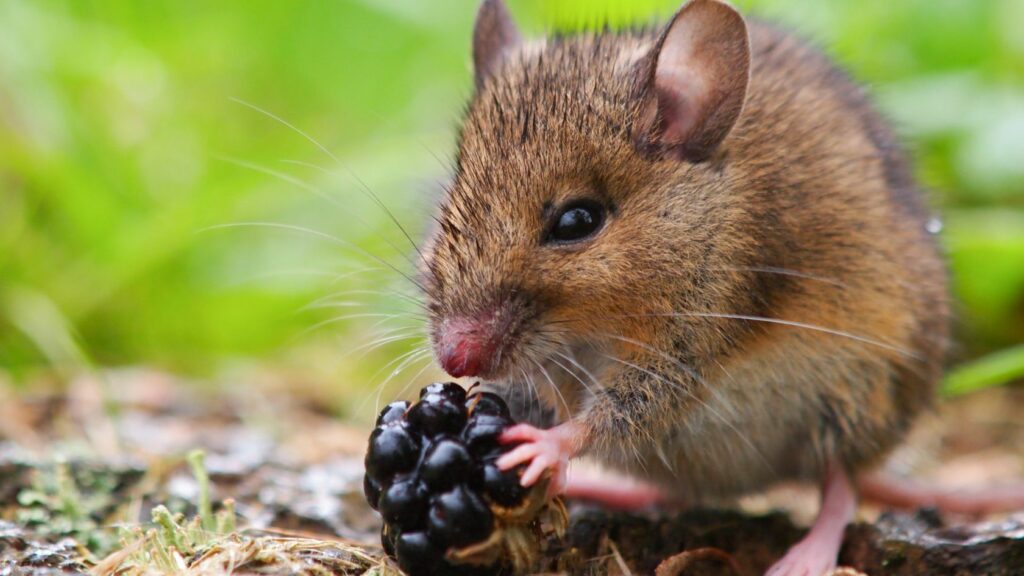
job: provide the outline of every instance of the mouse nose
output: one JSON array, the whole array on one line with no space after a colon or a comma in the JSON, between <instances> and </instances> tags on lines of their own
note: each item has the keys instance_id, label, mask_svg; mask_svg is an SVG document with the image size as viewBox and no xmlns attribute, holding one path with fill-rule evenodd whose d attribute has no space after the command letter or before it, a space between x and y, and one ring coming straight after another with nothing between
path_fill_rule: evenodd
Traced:
<instances>
[{"instance_id":1,"label":"mouse nose","mask_svg":"<svg viewBox=\"0 0 1024 576\"><path fill-rule=\"evenodd\" d=\"M478 342L467 339L458 340L454 345L445 347L441 354L440 362L444 370L454 378L479 376L482 367L488 360L490 352Z\"/></svg>"},{"instance_id":2,"label":"mouse nose","mask_svg":"<svg viewBox=\"0 0 1024 576\"><path fill-rule=\"evenodd\" d=\"M459 319L448 321L441 332L438 350L438 359L442 367L447 373L456 378L477 376L489 369L496 352L495 338L487 329L487 322Z\"/></svg>"}]
</instances>

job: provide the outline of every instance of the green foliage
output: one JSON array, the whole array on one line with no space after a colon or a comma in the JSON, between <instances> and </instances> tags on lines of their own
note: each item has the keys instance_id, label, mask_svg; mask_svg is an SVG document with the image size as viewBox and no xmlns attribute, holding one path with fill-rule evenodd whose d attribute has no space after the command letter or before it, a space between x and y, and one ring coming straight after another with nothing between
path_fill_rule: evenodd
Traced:
<instances>
[{"instance_id":1,"label":"green foliage","mask_svg":"<svg viewBox=\"0 0 1024 576\"><path fill-rule=\"evenodd\" d=\"M1024 379L1024 344L1007 349L988 355L959 367L948 374L944 384L944 393L951 396L963 394L987 387L996 386L1019 380Z\"/></svg>"},{"instance_id":2,"label":"green foliage","mask_svg":"<svg viewBox=\"0 0 1024 576\"><path fill-rule=\"evenodd\" d=\"M415 293L410 283L387 267L410 271L408 241L362 187L371 189L416 239L424 232L432 199L450 164L454 122L470 89L468 42L476 0L413 2L374 0L206 3L1 0L0 5L0 367L18 377L45 366L75 366L89 358L102 365L144 362L196 373L219 371L247 357L365 382L382 365L422 342L402 330L377 353L348 353L385 330L417 326L416 306L390 292ZM946 216L946 242L956 274L963 339L972 355L1024 341L1024 35L1024 4L1017 0L737 0L742 8L785 23L819 42L867 82L917 152L920 175ZM670 14L679 0L508 0L530 34L605 20L616 26ZM328 155L295 130L233 99L273 112L322 143ZM216 227L251 221L284 223L317 231L262 227Z\"/></svg>"}]
</instances>

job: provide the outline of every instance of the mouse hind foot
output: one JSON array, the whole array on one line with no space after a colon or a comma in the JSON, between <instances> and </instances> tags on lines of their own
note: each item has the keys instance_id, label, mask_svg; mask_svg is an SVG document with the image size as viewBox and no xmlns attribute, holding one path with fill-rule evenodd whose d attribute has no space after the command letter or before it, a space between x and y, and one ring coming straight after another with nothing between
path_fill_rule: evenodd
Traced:
<instances>
[{"instance_id":1,"label":"mouse hind foot","mask_svg":"<svg viewBox=\"0 0 1024 576\"><path fill-rule=\"evenodd\" d=\"M765 576L823 576L831 572L837 565L837 559L844 535L846 526L853 518L857 504L856 495L846 473L837 466L831 466L827 473L823 488L821 509L809 532L769 569Z\"/></svg>"}]
</instances>

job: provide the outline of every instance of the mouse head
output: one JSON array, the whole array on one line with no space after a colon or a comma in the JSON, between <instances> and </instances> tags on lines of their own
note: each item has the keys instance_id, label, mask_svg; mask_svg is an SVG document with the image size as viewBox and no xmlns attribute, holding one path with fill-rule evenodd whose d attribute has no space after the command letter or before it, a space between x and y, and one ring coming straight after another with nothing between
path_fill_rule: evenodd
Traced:
<instances>
[{"instance_id":1,"label":"mouse head","mask_svg":"<svg viewBox=\"0 0 1024 576\"><path fill-rule=\"evenodd\" d=\"M461 128L454 179L436 215L437 226L426 247L423 272L431 318L431 337L439 362L450 375L502 380L517 378L550 363L569 367L577 352L601 350L620 358L646 346L663 346L656 334L672 340L680 295L717 294L713 286L702 286L700 271L715 233L708 223L716 210L727 210L714 198L723 189L722 165L727 154L727 138L743 108L749 74L749 41L744 21L730 6L714 0L691 0L662 31L563 36L524 43L501 0L486 0L479 10L473 38L476 90Z\"/></svg>"}]
</instances>

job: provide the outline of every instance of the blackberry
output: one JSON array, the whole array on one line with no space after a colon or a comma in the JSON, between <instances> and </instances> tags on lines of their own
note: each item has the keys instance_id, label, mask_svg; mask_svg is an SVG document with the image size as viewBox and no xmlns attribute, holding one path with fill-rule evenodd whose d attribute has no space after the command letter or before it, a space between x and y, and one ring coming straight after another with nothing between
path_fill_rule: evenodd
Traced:
<instances>
[{"instance_id":1,"label":"blackberry","mask_svg":"<svg viewBox=\"0 0 1024 576\"><path fill-rule=\"evenodd\" d=\"M461 442L452 438L444 438L433 443L425 455L420 468L420 474L428 487L434 491L438 491L451 488L460 482L467 482L476 471L471 455Z\"/></svg>"},{"instance_id":2,"label":"blackberry","mask_svg":"<svg viewBox=\"0 0 1024 576\"><path fill-rule=\"evenodd\" d=\"M432 436L442 433L459 433L465 424L467 416L464 404L449 396L436 393L429 393L422 397L419 402L410 408L406 416L408 423L416 430L425 436Z\"/></svg>"},{"instance_id":3,"label":"blackberry","mask_svg":"<svg viewBox=\"0 0 1024 576\"><path fill-rule=\"evenodd\" d=\"M462 441L475 453L482 454L493 452L500 447L499 438L504 430L514 424L513 419L494 415L484 414L478 415L474 414L467 422L462 432Z\"/></svg>"},{"instance_id":4,"label":"blackberry","mask_svg":"<svg viewBox=\"0 0 1024 576\"><path fill-rule=\"evenodd\" d=\"M398 537L395 548L396 558L403 570L411 574L416 573L428 574L435 573L442 561L441 552L435 544L431 542L426 533L422 532L405 533Z\"/></svg>"},{"instance_id":5,"label":"blackberry","mask_svg":"<svg viewBox=\"0 0 1024 576\"><path fill-rule=\"evenodd\" d=\"M420 394L421 399L429 394L437 394L448 398L455 402L460 404L464 403L467 397L467 393L462 387L455 383L451 382L437 383L431 384L421 389Z\"/></svg>"},{"instance_id":6,"label":"blackberry","mask_svg":"<svg viewBox=\"0 0 1024 576\"><path fill-rule=\"evenodd\" d=\"M483 472L483 483L485 492L490 499L500 505L507 507L514 507L522 503L528 491L520 484L519 479L524 467L520 466L516 469L505 471L500 470L494 462L485 464Z\"/></svg>"},{"instance_id":7,"label":"blackberry","mask_svg":"<svg viewBox=\"0 0 1024 576\"><path fill-rule=\"evenodd\" d=\"M460 385L449 383L434 383L422 389L418 403L392 402L379 415L367 449L364 492L371 506L380 512L385 522L380 536L386 554L396 560L401 568L412 576L423 574L449 575L488 574L511 570L520 571L531 563L545 531L564 524L564 509L558 500L552 505L545 501L546 481L525 489L519 483L524 466L502 472L495 461L512 447L499 444L501 433L515 423L505 402L499 396L485 392L467 393Z\"/></svg>"},{"instance_id":8,"label":"blackberry","mask_svg":"<svg viewBox=\"0 0 1024 576\"><path fill-rule=\"evenodd\" d=\"M395 474L412 470L417 464L420 451L420 437L414 434L402 423L394 423L375 429L371 436L367 456L365 462L367 474L380 485L390 484L390 480Z\"/></svg>"},{"instance_id":9,"label":"blackberry","mask_svg":"<svg viewBox=\"0 0 1024 576\"><path fill-rule=\"evenodd\" d=\"M467 406L474 416L487 415L496 416L511 420L510 410L504 400L496 394L485 392L474 393Z\"/></svg>"},{"instance_id":10,"label":"blackberry","mask_svg":"<svg viewBox=\"0 0 1024 576\"><path fill-rule=\"evenodd\" d=\"M377 511L379 500L382 494L381 486L367 474L365 474L363 484L364 494L369 504Z\"/></svg>"},{"instance_id":11,"label":"blackberry","mask_svg":"<svg viewBox=\"0 0 1024 576\"><path fill-rule=\"evenodd\" d=\"M376 421L376 426L380 427L397 421L404 417L405 413L409 407L409 403L405 401L397 401L391 403L382 410Z\"/></svg>"},{"instance_id":12,"label":"blackberry","mask_svg":"<svg viewBox=\"0 0 1024 576\"><path fill-rule=\"evenodd\" d=\"M416 529L421 527L428 507L428 495L426 487L415 478L411 478L394 482L381 496L379 500L379 511L387 523L400 527L404 530Z\"/></svg>"}]
</instances>

